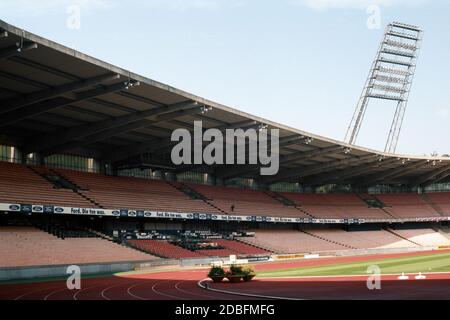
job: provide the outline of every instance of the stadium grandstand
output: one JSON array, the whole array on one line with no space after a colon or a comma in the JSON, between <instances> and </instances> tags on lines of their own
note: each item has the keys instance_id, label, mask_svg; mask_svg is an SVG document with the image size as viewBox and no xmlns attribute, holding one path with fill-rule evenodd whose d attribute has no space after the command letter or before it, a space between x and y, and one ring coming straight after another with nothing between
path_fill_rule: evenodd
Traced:
<instances>
[{"instance_id":1,"label":"stadium grandstand","mask_svg":"<svg viewBox=\"0 0 450 320\"><path fill-rule=\"evenodd\" d=\"M76 264L101 266L118 271L129 270L140 264L159 266L183 261L192 265L208 263L222 257L235 256L253 261L268 260L272 255L293 254L348 254L362 252L396 252L432 249L450 246L450 158L401 155L376 151L319 136L254 116L180 90L109 64L0 21L0 263L0 280L5 280L12 270ZM202 121L204 129L214 128L218 130L260 128L279 129L280 170L275 176L261 176L259 165L176 165L171 162L172 132L181 128L193 133L195 121Z\"/></svg>"}]
</instances>

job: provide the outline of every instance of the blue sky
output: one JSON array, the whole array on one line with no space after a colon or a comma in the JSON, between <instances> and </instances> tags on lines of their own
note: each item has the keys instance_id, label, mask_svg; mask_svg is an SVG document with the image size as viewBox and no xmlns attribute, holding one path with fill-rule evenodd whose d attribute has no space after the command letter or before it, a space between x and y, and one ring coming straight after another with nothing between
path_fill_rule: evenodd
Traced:
<instances>
[{"instance_id":1,"label":"blue sky","mask_svg":"<svg viewBox=\"0 0 450 320\"><path fill-rule=\"evenodd\" d=\"M192 0L0 0L0 18L8 22L121 67L201 96L287 125L342 141L387 23L397 21L419 25L425 30L424 40L399 146L397 152L407 154L450 153L450 56L450 0ZM371 104L357 144L383 151L394 110L394 104ZM81 13L81 28L74 30L66 27L71 5L77 5ZM381 29L367 28L368 7L374 5L380 10Z\"/></svg>"}]
</instances>

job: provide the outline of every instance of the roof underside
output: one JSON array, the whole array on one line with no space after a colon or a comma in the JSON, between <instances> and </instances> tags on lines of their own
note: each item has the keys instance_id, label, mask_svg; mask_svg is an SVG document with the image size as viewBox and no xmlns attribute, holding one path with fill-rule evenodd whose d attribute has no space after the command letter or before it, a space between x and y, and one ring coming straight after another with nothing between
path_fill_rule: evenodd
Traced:
<instances>
[{"instance_id":1,"label":"roof underside","mask_svg":"<svg viewBox=\"0 0 450 320\"><path fill-rule=\"evenodd\" d=\"M0 144L9 144L19 147L27 153L37 152L45 156L64 153L93 157L120 166L137 166L162 167L176 172L191 171L215 173L218 178L252 177L265 183L286 182L300 182L304 185L314 186L332 183L350 183L363 186L380 183L387 184L407 184L413 186L450 181L450 159L413 157L388 154L350 145L291 128L233 109L129 72L9 25L0 20ZM197 120L202 120L204 128L216 128L223 130L230 128L249 128L267 125L269 129L276 128L280 130L280 170L278 175L271 177L259 177L259 166L174 166L169 158L173 144L170 140L174 129L185 128L193 132L193 122ZM201 112L204 106L213 108L207 112Z\"/></svg>"}]
</instances>

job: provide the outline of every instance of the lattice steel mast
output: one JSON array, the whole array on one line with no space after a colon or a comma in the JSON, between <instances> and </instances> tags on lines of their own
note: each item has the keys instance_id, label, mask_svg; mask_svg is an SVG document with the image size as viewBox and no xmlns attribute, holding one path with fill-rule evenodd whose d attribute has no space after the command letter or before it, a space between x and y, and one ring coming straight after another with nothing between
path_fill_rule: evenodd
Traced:
<instances>
[{"instance_id":1,"label":"lattice steel mast","mask_svg":"<svg viewBox=\"0 0 450 320\"><path fill-rule=\"evenodd\" d=\"M370 100L373 99L388 100L398 102L384 152L395 153L404 118L412 83L416 68L416 64L422 40L423 31L419 27L402 23L394 22L388 25L385 32L383 40L379 48L376 58L373 63L363 91L346 134L345 141L350 144L355 144Z\"/></svg>"}]
</instances>

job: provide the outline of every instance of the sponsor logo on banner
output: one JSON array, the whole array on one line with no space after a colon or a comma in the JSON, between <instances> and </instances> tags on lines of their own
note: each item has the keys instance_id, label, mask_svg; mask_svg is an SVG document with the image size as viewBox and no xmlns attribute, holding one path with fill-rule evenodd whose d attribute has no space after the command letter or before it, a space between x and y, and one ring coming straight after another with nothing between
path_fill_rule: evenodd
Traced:
<instances>
[{"instance_id":1,"label":"sponsor logo on banner","mask_svg":"<svg viewBox=\"0 0 450 320\"><path fill-rule=\"evenodd\" d=\"M55 207L54 210L55 213L64 213L64 209L60 207Z\"/></svg>"},{"instance_id":2,"label":"sponsor logo on banner","mask_svg":"<svg viewBox=\"0 0 450 320\"><path fill-rule=\"evenodd\" d=\"M121 210L120 211L120 216L123 217L128 217L128 210L123 209Z\"/></svg>"},{"instance_id":3,"label":"sponsor logo on banner","mask_svg":"<svg viewBox=\"0 0 450 320\"><path fill-rule=\"evenodd\" d=\"M115 216L120 216L120 211L112 211L112 215Z\"/></svg>"},{"instance_id":4,"label":"sponsor logo on banner","mask_svg":"<svg viewBox=\"0 0 450 320\"><path fill-rule=\"evenodd\" d=\"M20 205L16 205L14 204L9 206L9 210L14 211L19 211L21 210L21 206Z\"/></svg>"},{"instance_id":5,"label":"sponsor logo on banner","mask_svg":"<svg viewBox=\"0 0 450 320\"><path fill-rule=\"evenodd\" d=\"M32 212L35 213L42 213L44 211L44 207L42 206L33 206L32 208Z\"/></svg>"},{"instance_id":6,"label":"sponsor logo on banner","mask_svg":"<svg viewBox=\"0 0 450 320\"><path fill-rule=\"evenodd\" d=\"M141 218L145 217L144 211L137 211L136 214L137 212L137 217Z\"/></svg>"},{"instance_id":7,"label":"sponsor logo on banner","mask_svg":"<svg viewBox=\"0 0 450 320\"><path fill-rule=\"evenodd\" d=\"M137 216L137 212L135 211L129 211L128 214L129 217L136 217Z\"/></svg>"}]
</instances>

